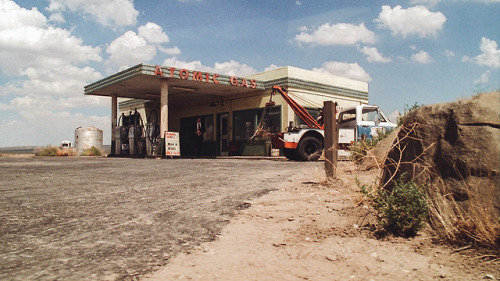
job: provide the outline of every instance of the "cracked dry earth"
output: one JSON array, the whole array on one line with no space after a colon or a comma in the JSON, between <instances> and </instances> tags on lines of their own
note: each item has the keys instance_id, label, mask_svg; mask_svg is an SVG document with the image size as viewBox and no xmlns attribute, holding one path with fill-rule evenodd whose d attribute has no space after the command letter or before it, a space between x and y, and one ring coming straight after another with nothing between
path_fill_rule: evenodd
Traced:
<instances>
[{"instance_id":1,"label":"cracked dry earth","mask_svg":"<svg viewBox=\"0 0 500 281\"><path fill-rule=\"evenodd\" d=\"M499 260L468 249L456 249L433 243L434 239L429 229L424 229L417 237L409 239L389 237L377 240L370 229L376 221L371 209L359 203L362 199L356 179L363 183L374 183L379 171L360 171L351 162L340 162L336 181L326 182L320 168L295 175L275 191L249 202L252 207L240 211L223 230L217 240L187 249L169 261L166 266L144 278L149 281L154 280L473 280L494 279L500 277L500 265Z\"/></svg>"}]
</instances>

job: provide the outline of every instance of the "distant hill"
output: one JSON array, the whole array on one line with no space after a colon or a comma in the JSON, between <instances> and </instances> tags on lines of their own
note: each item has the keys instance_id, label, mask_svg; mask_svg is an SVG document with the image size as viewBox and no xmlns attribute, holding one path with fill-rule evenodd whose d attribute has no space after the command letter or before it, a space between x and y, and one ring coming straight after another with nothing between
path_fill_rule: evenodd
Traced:
<instances>
[{"instance_id":1,"label":"distant hill","mask_svg":"<svg viewBox=\"0 0 500 281\"><path fill-rule=\"evenodd\" d=\"M0 153L13 154L34 154L37 149L41 147L42 146L17 146L13 147L0 147Z\"/></svg>"}]
</instances>

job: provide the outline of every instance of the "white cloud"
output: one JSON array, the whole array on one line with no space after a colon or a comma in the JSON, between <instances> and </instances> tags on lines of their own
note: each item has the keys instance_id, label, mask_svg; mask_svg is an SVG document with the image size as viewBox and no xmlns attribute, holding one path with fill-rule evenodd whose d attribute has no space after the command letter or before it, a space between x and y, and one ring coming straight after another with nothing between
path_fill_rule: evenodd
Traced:
<instances>
[{"instance_id":1,"label":"white cloud","mask_svg":"<svg viewBox=\"0 0 500 281\"><path fill-rule=\"evenodd\" d=\"M109 0L105 1L99 0L50 0L47 10L53 13L60 13L68 10L72 12L82 12L90 15L100 24L106 26L132 26L136 24L139 13L134 6L133 0Z\"/></svg>"},{"instance_id":2,"label":"white cloud","mask_svg":"<svg viewBox=\"0 0 500 281\"><path fill-rule=\"evenodd\" d=\"M376 62L387 63L392 62L392 59L390 58L385 57L381 54L378 51L375 47L365 47L359 49L361 53L363 53L366 57L368 62Z\"/></svg>"},{"instance_id":3,"label":"white cloud","mask_svg":"<svg viewBox=\"0 0 500 281\"><path fill-rule=\"evenodd\" d=\"M56 12L57 13L52 13L49 18L49 22L64 23L65 21L64 17L62 13Z\"/></svg>"},{"instance_id":4,"label":"white cloud","mask_svg":"<svg viewBox=\"0 0 500 281\"><path fill-rule=\"evenodd\" d=\"M433 61L429 54L426 52L422 50L417 53L416 53L411 56L411 60L418 63L423 64L428 64L432 62Z\"/></svg>"},{"instance_id":5,"label":"white cloud","mask_svg":"<svg viewBox=\"0 0 500 281\"><path fill-rule=\"evenodd\" d=\"M450 58L454 57L455 55L455 53L453 51L449 50L445 50L445 52L444 52L447 57Z\"/></svg>"},{"instance_id":6,"label":"white cloud","mask_svg":"<svg viewBox=\"0 0 500 281\"><path fill-rule=\"evenodd\" d=\"M173 56L181 54L181 50L176 46L171 48L165 48L161 46L158 46L158 50L169 55L171 55Z\"/></svg>"},{"instance_id":7,"label":"white cloud","mask_svg":"<svg viewBox=\"0 0 500 281\"><path fill-rule=\"evenodd\" d=\"M39 95L35 93L17 97L11 100L9 104L0 104L0 111L13 111L17 113L17 117L6 119L5 118L0 121L0 146L33 145L44 145L48 144L57 145L64 139L72 139L75 129L80 126L94 126L104 130L104 140L110 140L110 116L85 115L81 113L68 111L71 109L86 107L100 107L109 106L109 99L103 97L79 95L75 97L52 97ZM1 131L10 132L2 135ZM31 138L25 138L28 134Z\"/></svg>"},{"instance_id":8,"label":"white cloud","mask_svg":"<svg viewBox=\"0 0 500 281\"><path fill-rule=\"evenodd\" d=\"M490 78L491 72L492 71L488 70L482 74L478 79L474 80L474 83L477 84L484 84L488 83Z\"/></svg>"},{"instance_id":9,"label":"white cloud","mask_svg":"<svg viewBox=\"0 0 500 281\"><path fill-rule=\"evenodd\" d=\"M272 64L270 65L263 70L265 71L263 72L272 70L280 68L283 66L278 66L274 64Z\"/></svg>"},{"instance_id":10,"label":"white cloud","mask_svg":"<svg viewBox=\"0 0 500 281\"><path fill-rule=\"evenodd\" d=\"M324 62L320 68L313 68L313 71L321 72L352 79L366 82L370 82L372 80L369 74L360 66L356 63L349 63L341 62L332 61L328 62Z\"/></svg>"},{"instance_id":11,"label":"white cloud","mask_svg":"<svg viewBox=\"0 0 500 281\"><path fill-rule=\"evenodd\" d=\"M388 117L390 121L397 124L399 117L400 119L401 113L397 110L396 110L392 112Z\"/></svg>"},{"instance_id":12,"label":"white cloud","mask_svg":"<svg viewBox=\"0 0 500 281\"><path fill-rule=\"evenodd\" d=\"M30 10L22 8L16 3L13 1L4 0L0 2L0 10L2 15L0 18L0 26L1 30L10 30L19 28L25 26L42 27L46 25L47 21L46 17L41 13L39 12L37 8L33 8Z\"/></svg>"},{"instance_id":13,"label":"white cloud","mask_svg":"<svg viewBox=\"0 0 500 281\"><path fill-rule=\"evenodd\" d=\"M73 135L76 126L87 125L87 121L98 120L109 120L109 117L85 117L80 113L69 112L88 107L101 107L110 103L102 98L83 96L84 85L103 76L87 63L102 61L100 48L83 44L82 39L75 37L70 30L55 27L50 24L64 19L54 14L52 18L48 19L35 8L27 9L21 7L13 1L0 0L0 70L9 77L8 82L3 82L0 87L2 119L0 123L0 130L10 132L6 134L0 133L0 145L18 145L31 139L46 141L56 139L58 142ZM97 126L101 127L106 122L96 122Z\"/></svg>"},{"instance_id":14,"label":"white cloud","mask_svg":"<svg viewBox=\"0 0 500 281\"><path fill-rule=\"evenodd\" d=\"M423 6L417 6L406 9L404 9L399 5L393 8L387 5L384 5L381 12L375 22L377 22L379 28L385 28L391 30L393 35L397 35L399 34L405 37L412 34L417 34L423 38L425 37L436 36L443 26L446 21L446 17L440 12L432 12Z\"/></svg>"},{"instance_id":15,"label":"white cloud","mask_svg":"<svg viewBox=\"0 0 500 281\"><path fill-rule=\"evenodd\" d=\"M157 53L157 49L154 45L149 45L143 37L139 36L133 31L127 31L127 32L110 43L106 49L106 53L110 54L108 61L106 61L110 72L113 72L115 66L120 70L124 69L130 66L149 61L155 57Z\"/></svg>"},{"instance_id":16,"label":"white cloud","mask_svg":"<svg viewBox=\"0 0 500 281\"><path fill-rule=\"evenodd\" d=\"M72 35L71 31L50 26L46 17L35 8L30 10L23 8L11 1L2 1L0 4L0 36L0 68L6 73L13 75L20 75L27 67L31 67L43 69L52 69L75 63L85 63L89 61L101 61L101 48L83 45L82 40Z\"/></svg>"},{"instance_id":17,"label":"white cloud","mask_svg":"<svg viewBox=\"0 0 500 281\"><path fill-rule=\"evenodd\" d=\"M245 64L232 60L225 62L220 63L216 62L213 67L204 65L199 61L193 61L189 62L178 60L176 57L166 59L163 63L164 66L169 66L188 69L222 74L226 75L243 76L254 74L257 72L255 69Z\"/></svg>"},{"instance_id":18,"label":"white cloud","mask_svg":"<svg viewBox=\"0 0 500 281\"><path fill-rule=\"evenodd\" d=\"M49 25L47 18L34 7L30 10L23 8L11 1L0 1L0 8L0 50L0 70L12 77L19 77L19 80L11 79L8 83L0 85L0 89L3 96L16 95L26 95L34 93L45 96L56 95L71 96L81 94L85 83L101 78L101 74L90 67L80 67L76 65L93 61L101 61L101 49L81 44L82 40L72 35L70 31L59 28L55 28Z\"/></svg>"},{"instance_id":19,"label":"white cloud","mask_svg":"<svg viewBox=\"0 0 500 281\"><path fill-rule=\"evenodd\" d=\"M162 27L157 24L150 22L147 23L147 24L138 28L138 35L142 37L147 41L150 43L168 43L169 39L168 35L164 33Z\"/></svg>"},{"instance_id":20,"label":"white cloud","mask_svg":"<svg viewBox=\"0 0 500 281\"><path fill-rule=\"evenodd\" d=\"M110 128L111 126L110 117L106 116L94 116L96 115L87 116L80 113L72 113L68 111L53 111L41 108L30 112L23 112L22 118L9 120L1 120L0 123L0 146L44 145L60 145L61 141L67 139L74 140L74 132L77 127L86 126L93 126L103 130L103 136L104 140L110 140Z\"/></svg>"},{"instance_id":21,"label":"white cloud","mask_svg":"<svg viewBox=\"0 0 500 281\"><path fill-rule=\"evenodd\" d=\"M497 49L498 47L497 43L494 41L485 37L482 37L480 45L481 54L473 58L469 58L468 56L464 56L462 60L464 62L470 62L474 63L478 65L485 66L493 68L500 68L500 50Z\"/></svg>"},{"instance_id":22,"label":"white cloud","mask_svg":"<svg viewBox=\"0 0 500 281\"><path fill-rule=\"evenodd\" d=\"M301 2L297 0L295 3L297 3L295 4L299 6L303 4Z\"/></svg>"},{"instance_id":23,"label":"white cloud","mask_svg":"<svg viewBox=\"0 0 500 281\"><path fill-rule=\"evenodd\" d=\"M217 61L214 65L214 72L229 75L244 76L254 74L257 72L255 69L245 64L232 60L229 61L220 63L218 62Z\"/></svg>"},{"instance_id":24,"label":"white cloud","mask_svg":"<svg viewBox=\"0 0 500 281\"><path fill-rule=\"evenodd\" d=\"M169 42L168 36L159 25L149 22L142 26L138 27L138 33L132 31L128 31L111 42L106 49L106 53L110 55L108 60L106 62L108 72L113 72L117 69L122 70L133 65L145 62L148 62L156 56L158 51L172 55L177 55L181 53L180 49L178 47L166 48L160 44Z\"/></svg>"},{"instance_id":25,"label":"white cloud","mask_svg":"<svg viewBox=\"0 0 500 281\"><path fill-rule=\"evenodd\" d=\"M306 27L302 27L299 29L300 33L296 35L294 40L300 44L303 43L313 45L353 45L357 43L364 43L371 44L375 43L376 39L375 33L367 29L364 24L355 25L347 23L342 23L334 24L326 23L313 30Z\"/></svg>"}]
</instances>

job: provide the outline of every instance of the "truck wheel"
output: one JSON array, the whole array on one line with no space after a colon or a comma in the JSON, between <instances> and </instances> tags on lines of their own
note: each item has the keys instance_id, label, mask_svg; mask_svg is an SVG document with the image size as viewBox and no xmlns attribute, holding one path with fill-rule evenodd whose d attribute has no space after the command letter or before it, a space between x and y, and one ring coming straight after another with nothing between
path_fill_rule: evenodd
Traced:
<instances>
[{"instance_id":1,"label":"truck wheel","mask_svg":"<svg viewBox=\"0 0 500 281\"><path fill-rule=\"evenodd\" d=\"M298 160L297 150L295 149L293 149L283 148L283 153L286 158L290 160Z\"/></svg>"},{"instance_id":2,"label":"truck wheel","mask_svg":"<svg viewBox=\"0 0 500 281\"><path fill-rule=\"evenodd\" d=\"M300 161L317 161L320 157L322 152L323 146L321 141L317 138L312 136L307 136L309 137L304 137L299 143L297 149L297 153Z\"/></svg>"}]
</instances>

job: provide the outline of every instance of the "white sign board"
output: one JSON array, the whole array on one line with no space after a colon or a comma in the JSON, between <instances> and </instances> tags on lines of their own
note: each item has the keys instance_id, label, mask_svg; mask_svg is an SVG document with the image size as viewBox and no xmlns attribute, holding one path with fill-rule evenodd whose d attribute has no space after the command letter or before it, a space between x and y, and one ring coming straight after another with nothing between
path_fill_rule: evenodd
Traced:
<instances>
[{"instance_id":1,"label":"white sign board","mask_svg":"<svg viewBox=\"0 0 500 281\"><path fill-rule=\"evenodd\" d=\"M180 144L179 133L177 132L165 132L165 155L168 156L179 156L181 155L180 150Z\"/></svg>"}]
</instances>

